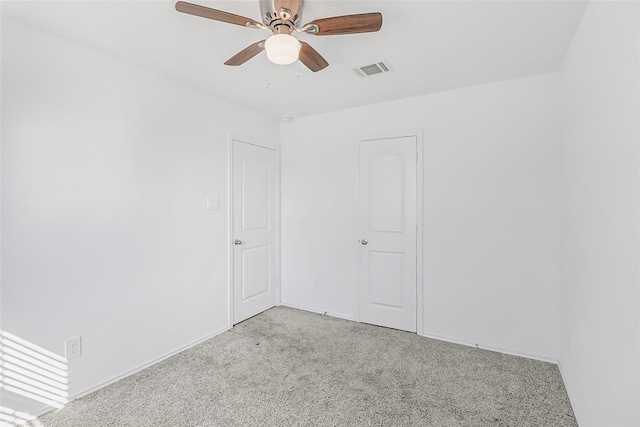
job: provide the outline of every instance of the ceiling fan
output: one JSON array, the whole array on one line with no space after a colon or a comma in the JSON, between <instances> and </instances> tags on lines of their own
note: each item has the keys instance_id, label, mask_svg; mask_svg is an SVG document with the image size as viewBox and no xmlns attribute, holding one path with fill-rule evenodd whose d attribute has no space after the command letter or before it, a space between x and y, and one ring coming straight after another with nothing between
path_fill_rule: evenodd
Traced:
<instances>
[{"instance_id":1,"label":"ceiling fan","mask_svg":"<svg viewBox=\"0 0 640 427\"><path fill-rule=\"evenodd\" d=\"M274 63L281 65L287 65L299 60L312 71L316 72L326 68L329 64L320 54L307 43L299 40L292 36L293 31L315 35L334 35L364 33L378 31L382 25L382 14L378 12L339 16L314 20L302 26L301 21L303 6L303 0L260 0L260 7L262 18L262 23L249 18L195 4L182 1L178 1L175 6L177 11L214 20L238 25L256 29L266 29L271 30L273 34L266 39L255 43L247 47L226 61L225 65L236 66L241 65L264 50L269 60Z\"/></svg>"}]
</instances>

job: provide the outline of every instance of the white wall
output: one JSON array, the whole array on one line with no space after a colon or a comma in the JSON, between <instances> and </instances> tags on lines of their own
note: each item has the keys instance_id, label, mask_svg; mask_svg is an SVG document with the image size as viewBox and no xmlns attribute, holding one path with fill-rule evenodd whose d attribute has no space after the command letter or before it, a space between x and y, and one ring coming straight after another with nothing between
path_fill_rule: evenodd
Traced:
<instances>
[{"instance_id":1,"label":"white wall","mask_svg":"<svg viewBox=\"0 0 640 427\"><path fill-rule=\"evenodd\" d=\"M358 251L356 191L358 167L358 139L381 132L424 128L424 327L427 335L554 360L557 356L558 296L558 77L556 73L463 89L349 110L301 118L282 126L282 303L351 318L358 317L357 280ZM314 287L313 276L319 277L319 287Z\"/></svg>"},{"instance_id":2,"label":"white wall","mask_svg":"<svg viewBox=\"0 0 640 427\"><path fill-rule=\"evenodd\" d=\"M228 327L227 134L233 132L276 145L278 124L264 117L126 63L25 26L2 17L2 329L63 355L65 338L82 335L84 355L70 362L72 396ZM220 211L205 211L207 194L220 196ZM34 410L34 405L13 409Z\"/></svg>"},{"instance_id":3,"label":"white wall","mask_svg":"<svg viewBox=\"0 0 640 427\"><path fill-rule=\"evenodd\" d=\"M298 119L282 126L282 302L350 318L358 318L357 281L358 248L356 230L357 140L380 132L424 128L425 165L424 188L424 316L427 335L548 359L558 358L581 426L640 425L639 404L639 196L638 3L591 3L560 72ZM70 362L75 395L227 327L227 135L230 131L275 144L278 127L270 120L139 68L2 18L2 314L2 328L62 355L65 338L82 335L85 355ZM205 211L205 195L220 195L221 211Z\"/></svg>"},{"instance_id":4,"label":"white wall","mask_svg":"<svg viewBox=\"0 0 640 427\"><path fill-rule=\"evenodd\" d=\"M582 426L640 426L640 389L639 272L640 249L639 242L639 159L640 127L639 7L637 2L591 2L587 9L566 57L561 71L563 100L563 137L561 225L560 363L575 412Z\"/></svg>"}]
</instances>

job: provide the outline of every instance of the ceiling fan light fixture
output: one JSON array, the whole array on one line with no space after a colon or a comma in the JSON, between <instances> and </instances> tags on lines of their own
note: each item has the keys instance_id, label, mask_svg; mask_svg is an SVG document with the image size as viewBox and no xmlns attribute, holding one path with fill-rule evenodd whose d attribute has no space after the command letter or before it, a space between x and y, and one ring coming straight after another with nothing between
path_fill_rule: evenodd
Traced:
<instances>
[{"instance_id":1,"label":"ceiling fan light fixture","mask_svg":"<svg viewBox=\"0 0 640 427\"><path fill-rule=\"evenodd\" d=\"M301 46L300 42L294 37L288 34L274 34L265 40L265 49L267 57L271 62L280 65L286 65L294 63L298 59Z\"/></svg>"}]
</instances>

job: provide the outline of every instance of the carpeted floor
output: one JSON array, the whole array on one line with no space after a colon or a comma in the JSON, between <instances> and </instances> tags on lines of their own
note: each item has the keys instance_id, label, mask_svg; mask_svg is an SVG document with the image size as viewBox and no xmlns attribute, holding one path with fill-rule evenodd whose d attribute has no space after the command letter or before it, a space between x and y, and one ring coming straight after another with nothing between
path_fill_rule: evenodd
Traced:
<instances>
[{"instance_id":1,"label":"carpeted floor","mask_svg":"<svg viewBox=\"0 0 640 427\"><path fill-rule=\"evenodd\" d=\"M276 307L246 321L227 332L72 403L60 411L44 415L39 421L44 426L324 426L577 426L557 365L551 364L420 337L410 333L343 320L283 307Z\"/></svg>"}]
</instances>

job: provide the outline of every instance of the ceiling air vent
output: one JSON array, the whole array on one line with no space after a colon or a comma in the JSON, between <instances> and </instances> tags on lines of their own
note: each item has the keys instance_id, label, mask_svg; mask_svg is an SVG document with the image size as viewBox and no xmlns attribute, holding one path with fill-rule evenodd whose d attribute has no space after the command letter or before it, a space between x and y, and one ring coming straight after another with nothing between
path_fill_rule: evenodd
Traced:
<instances>
[{"instance_id":1,"label":"ceiling air vent","mask_svg":"<svg viewBox=\"0 0 640 427\"><path fill-rule=\"evenodd\" d=\"M386 73L391 71L391 67L387 61L383 61L372 64L360 67L355 69L356 74L357 74L361 77L369 77L377 74Z\"/></svg>"}]
</instances>

